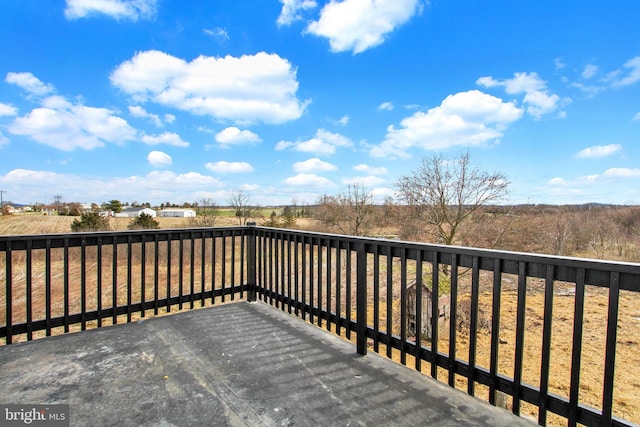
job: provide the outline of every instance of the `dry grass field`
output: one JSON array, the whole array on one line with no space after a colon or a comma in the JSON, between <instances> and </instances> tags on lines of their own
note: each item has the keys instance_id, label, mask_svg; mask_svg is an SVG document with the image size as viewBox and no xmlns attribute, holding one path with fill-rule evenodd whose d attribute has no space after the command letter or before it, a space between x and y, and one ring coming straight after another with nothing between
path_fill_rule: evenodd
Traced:
<instances>
[{"instance_id":1,"label":"dry grass field","mask_svg":"<svg viewBox=\"0 0 640 427\"><path fill-rule=\"evenodd\" d=\"M640 340L636 332L640 324L640 307L638 295L628 292L621 292L619 312L614 415L640 424L640 380L631 373L640 363ZM601 401L608 295L608 290L589 286L586 292L580 395L580 403L599 409ZM574 303L573 286L556 284L553 305L552 358L550 392L568 398ZM523 381L535 385L539 384L544 297L543 281L529 280L527 290L525 353ZM501 321L499 333L504 343L500 345L499 372L506 376L513 377L513 366L517 299L516 278L505 277L501 297ZM0 217L0 235L64 233L69 232L73 217L30 215ZM478 336L477 365L489 366L491 330L481 328ZM34 289L33 300L43 300L43 259L33 258ZM481 287L480 301L481 315L489 317L492 298L491 279L482 281L488 285ZM79 312L80 289L78 283L79 272L75 266L71 274L70 300L77 303L69 308L71 312ZM117 302L122 305L127 302L127 271L123 268L118 273ZM158 218L161 228L189 228L189 220L182 218ZM462 329L457 335L458 357L467 359L469 339ZM15 294L14 319L24 319L24 289L21 295ZM130 218L111 218L111 227L115 230L126 230ZM0 266L0 306L5 306L4 269ZM184 264L183 292L189 293L190 272L189 264ZM105 285L102 296L105 306L110 306L113 297L110 286ZM537 408L523 403L522 413L537 420ZM172 272L172 296L179 292L177 267ZM318 224L311 220L305 219L298 222L299 228L319 228ZM439 350L446 353L450 339L445 335L440 337ZM550 414L548 421L549 425L566 425L566 421ZM95 277L96 271L95 261L87 265L86 276ZM480 386L475 389L477 397L488 398L488 390ZM221 218L218 225L236 225L235 218ZM42 318L44 308L34 304L34 318ZM385 323L385 300L380 302L380 322ZM220 281L220 271L212 272L207 271L202 282L207 282L214 273ZM140 267L134 263L131 275L138 278L141 274ZM144 290L146 299L152 299L154 290L150 287ZM138 301L143 290L134 288L133 300ZM54 283L60 283L61 271L53 271ZM456 386L466 390L466 380L459 378ZM114 279L107 270L103 280L108 284ZM153 283L152 268L147 267L148 283ZM95 290L89 290L88 301L96 301ZM439 369L438 378L446 382L446 372ZM194 277L196 289L202 284L197 272ZM428 375L431 367L423 362L422 371ZM400 352L393 350L393 359L400 362ZM459 300L469 298L462 288ZM59 305L51 309L59 315L62 309ZM159 297L166 295L167 289L160 288ZM414 366L414 362L409 356L406 362L408 366ZM202 306L201 301L195 301L195 308ZM203 306L208 306L212 303L208 299ZM103 324L108 324L112 321L106 318ZM385 354L386 350L381 346L380 353ZM234 280L229 276L227 286ZM80 326L73 326L71 330L78 330ZM55 292L62 293L59 286ZM132 321L140 317L135 314ZM383 288L380 295L386 295ZM506 406L511 406L508 398Z\"/></svg>"}]
</instances>

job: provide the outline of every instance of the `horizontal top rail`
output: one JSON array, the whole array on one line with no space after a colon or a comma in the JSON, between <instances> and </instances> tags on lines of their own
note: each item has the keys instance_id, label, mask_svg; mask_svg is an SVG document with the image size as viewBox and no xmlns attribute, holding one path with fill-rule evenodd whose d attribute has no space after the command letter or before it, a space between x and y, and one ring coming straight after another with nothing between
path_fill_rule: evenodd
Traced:
<instances>
[{"instance_id":1,"label":"horizontal top rail","mask_svg":"<svg viewBox=\"0 0 640 427\"><path fill-rule=\"evenodd\" d=\"M214 228L192 228L170 229L144 230L114 231L65 233L33 235L0 236L0 251L6 251L9 247L13 250L26 250L30 241L30 249L43 249L47 247L48 241L51 248L70 247L77 247L82 245L93 246L111 244L139 243L143 241L155 241L157 235L158 241L166 241L170 238L189 238L193 235L200 237L222 237L246 234L247 227L218 227Z\"/></svg>"},{"instance_id":2,"label":"horizontal top rail","mask_svg":"<svg viewBox=\"0 0 640 427\"><path fill-rule=\"evenodd\" d=\"M256 232L260 234L287 234L301 236L305 244L319 241L319 245L324 247L328 245L341 249L354 248L358 245L364 245L364 251L370 254L376 253L396 257L404 256L411 260L416 260L420 251L422 260L433 261L433 254L437 254L437 263L452 265L455 255L457 265L464 268L472 268L476 257L479 261L479 270L493 271L496 259L502 260L501 273L519 274L519 263L527 263L527 276L544 279L547 273L547 265L555 265L554 276L555 280L575 283L578 269L584 269L586 273L586 284L608 288L611 272L620 273L620 289L640 292L640 263L592 259L488 249L382 239L303 231L256 227Z\"/></svg>"}]
</instances>

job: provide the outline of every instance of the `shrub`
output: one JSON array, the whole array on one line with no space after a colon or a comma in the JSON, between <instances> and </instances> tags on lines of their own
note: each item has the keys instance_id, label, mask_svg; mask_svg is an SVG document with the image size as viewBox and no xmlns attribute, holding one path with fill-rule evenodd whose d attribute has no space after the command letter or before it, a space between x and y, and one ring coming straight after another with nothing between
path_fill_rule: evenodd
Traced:
<instances>
[{"instance_id":1,"label":"shrub","mask_svg":"<svg viewBox=\"0 0 640 427\"><path fill-rule=\"evenodd\" d=\"M141 213L138 217L134 218L130 223L127 228L130 230L147 229L159 229L159 222L154 219L150 214Z\"/></svg>"},{"instance_id":2,"label":"shrub","mask_svg":"<svg viewBox=\"0 0 640 427\"><path fill-rule=\"evenodd\" d=\"M71 225L71 231L75 232L90 231L105 231L110 229L109 224L108 218L102 217L96 212L85 212L81 214L79 219L74 219Z\"/></svg>"}]
</instances>

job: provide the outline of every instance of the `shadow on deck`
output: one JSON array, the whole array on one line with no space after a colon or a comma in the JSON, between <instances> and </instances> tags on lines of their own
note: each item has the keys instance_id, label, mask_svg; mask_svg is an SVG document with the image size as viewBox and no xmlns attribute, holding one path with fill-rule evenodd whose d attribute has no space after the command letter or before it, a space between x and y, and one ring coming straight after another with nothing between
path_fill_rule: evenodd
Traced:
<instances>
[{"instance_id":1,"label":"shadow on deck","mask_svg":"<svg viewBox=\"0 0 640 427\"><path fill-rule=\"evenodd\" d=\"M229 425L233 426L310 425L470 425L505 426L532 425L529 421L467 395L375 354L360 356L355 353L353 345L329 333L262 303L235 303L99 329L0 347L0 402L26 404L70 404L71 425Z\"/></svg>"}]
</instances>

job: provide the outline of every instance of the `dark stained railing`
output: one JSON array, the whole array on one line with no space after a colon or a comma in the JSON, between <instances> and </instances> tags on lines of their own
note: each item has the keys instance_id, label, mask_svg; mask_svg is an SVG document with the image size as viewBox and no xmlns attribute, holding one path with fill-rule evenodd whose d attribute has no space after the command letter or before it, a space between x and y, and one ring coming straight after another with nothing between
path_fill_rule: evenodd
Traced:
<instances>
[{"instance_id":1,"label":"dark stained railing","mask_svg":"<svg viewBox=\"0 0 640 427\"><path fill-rule=\"evenodd\" d=\"M81 329L143 318L148 310L157 315L188 303L190 308L234 300L260 300L349 339L355 339L357 353L366 354L369 348L399 361L473 395L486 396L491 403L510 408L515 414L536 413L541 426L560 418L570 425L632 425L633 420L615 416L621 386L628 383L633 366L615 357L623 344L618 338L622 308L637 306L640 283L640 264L625 263L403 242L248 226L244 227L0 237L0 286L4 285L2 306L5 322L0 331L7 345L19 336L30 340L37 334L68 332L73 324ZM602 380L586 388L601 387L595 403L584 396L585 372L592 376L595 369ZM596 324L603 339L594 339L584 331ZM604 362L600 368L583 364L595 358ZM567 370L558 370L564 359Z\"/></svg>"},{"instance_id":2,"label":"dark stained railing","mask_svg":"<svg viewBox=\"0 0 640 427\"><path fill-rule=\"evenodd\" d=\"M246 228L208 228L204 229L158 230L62 234L34 236L0 236L0 289L4 288L0 300L0 307L4 312L4 325L0 325L0 336L9 345L16 336L24 335L30 341L39 330L49 337L59 328L68 333L72 325L79 325L81 330L126 321L145 316L149 310L155 315L170 311L176 306L180 310L187 304L192 308L245 297Z\"/></svg>"}]
</instances>

